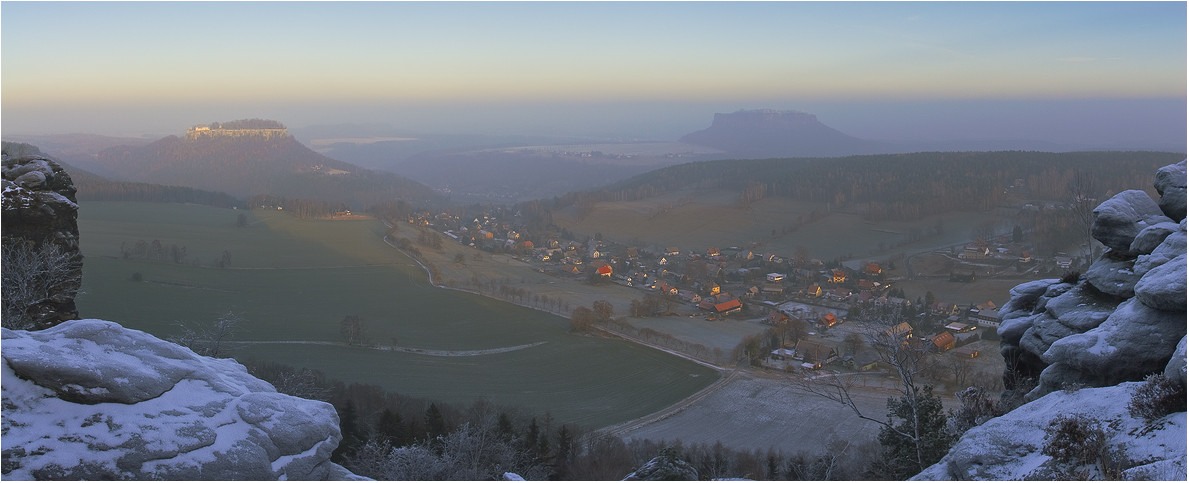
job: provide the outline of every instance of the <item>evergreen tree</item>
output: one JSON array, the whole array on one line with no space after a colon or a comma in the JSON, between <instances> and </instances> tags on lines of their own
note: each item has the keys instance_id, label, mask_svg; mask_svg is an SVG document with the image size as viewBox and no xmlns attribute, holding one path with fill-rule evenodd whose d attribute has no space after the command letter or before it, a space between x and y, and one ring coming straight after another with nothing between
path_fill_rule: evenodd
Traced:
<instances>
[{"instance_id":1,"label":"evergreen tree","mask_svg":"<svg viewBox=\"0 0 1189 483\"><path fill-rule=\"evenodd\" d=\"M431 403L426 412L425 419L430 445L438 456L441 456L442 448L440 437L446 434L446 429L443 415L435 404Z\"/></svg>"},{"instance_id":2,"label":"evergreen tree","mask_svg":"<svg viewBox=\"0 0 1189 483\"><path fill-rule=\"evenodd\" d=\"M331 457L334 462L342 462L344 456L348 456L354 452L355 448L359 445L361 440L357 423L357 414L356 409L352 401L348 400L346 404L342 409L338 411L340 431L342 438L338 446L332 453Z\"/></svg>"},{"instance_id":3,"label":"evergreen tree","mask_svg":"<svg viewBox=\"0 0 1189 483\"><path fill-rule=\"evenodd\" d=\"M400 447L408 445L406 427L400 415L389 408L385 408L378 418L376 429L378 439L393 447Z\"/></svg>"},{"instance_id":4,"label":"evergreen tree","mask_svg":"<svg viewBox=\"0 0 1189 483\"><path fill-rule=\"evenodd\" d=\"M873 475L880 479L904 480L919 473L942 458L948 451L953 443L954 438L946 429L946 416L943 410L941 398L933 394L933 387L927 384L921 393L916 396L915 412L910 396L903 396L898 399L889 398L887 403L890 426L881 429L878 438L883 450L882 459L873 466ZM900 423L894 424L897 419Z\"/></svg>"}]
</instances>

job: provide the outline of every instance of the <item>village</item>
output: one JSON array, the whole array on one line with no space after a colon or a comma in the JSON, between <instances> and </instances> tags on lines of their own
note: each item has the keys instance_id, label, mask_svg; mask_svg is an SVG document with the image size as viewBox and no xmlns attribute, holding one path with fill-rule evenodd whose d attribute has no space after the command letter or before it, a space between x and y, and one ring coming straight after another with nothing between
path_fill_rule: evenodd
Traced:
<instances>
[{"instance_id":1,"label":"village","mask_svg":"<svg viewBox=\"0 0 1189 483\"><path fill-rule=\"evenodd\" d=\"M675 316L707 320L753 320L787 333L789 324L802 327L793 338L765 342L763 354L749 354L753 366L786 371L813 371L825 368L849 372L885 372L876 354L863 348L860 337L874 328L892 331L918 348L955 360L978 363L990 372L1002 364L997 353L998 306L993 300L939 300L930 292L908 295L898 285L907 278L932 279L939 283L969 283L980 277L1004 275L1034 277L1067 269L1075 258L1062 255L1044 261L1031 255L1029 246L1006 234L899 259L824 261L803 254L788 255L765 252L757 245L684 249L678 246L627 246L595 236L577 236L565 230L531 235L518 215L500 212L468 216L465 221L446 213L421 212L410 216L407 222L421 232L420 238L439 238L438 246L448 241L493 254L502 254L528 265L534 272L557 279L594 286L616 285L637 290L641 298L630 301L627 313L633 317ZM896 324L888 323L890 313L897 313ZM963 379L975 372L967 366ZM899 266L914 263L916 268Z\"/></svg>"}]
</instances>

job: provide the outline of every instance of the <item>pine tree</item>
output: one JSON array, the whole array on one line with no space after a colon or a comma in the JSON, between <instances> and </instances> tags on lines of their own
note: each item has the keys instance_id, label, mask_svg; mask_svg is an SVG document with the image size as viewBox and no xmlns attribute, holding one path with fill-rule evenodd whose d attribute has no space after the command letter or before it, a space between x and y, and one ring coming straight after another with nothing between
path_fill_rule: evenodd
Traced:
<instances>
[{"instance_id":1,"label":"pine tree","mask_svg":"<svg viewBox=\"0 0 1189 483\"><path fill-rule=\"evenodd\" d=\"M899 424L881 429L878 439L883 449L882 460L873 465L873 472L881 479L904 480L919 473L945 456L953 442L954 438L946 429L946 418L940 398L933 394L933 386L926 385L921 393L917 395L915 411L909 396L903 396L898 399L889 398L887 403L889 424L899 420Z\"/></svg>"},{"instance_id":2,"label":"pine tree","mask_svg":"<svg viewBox=\"0 0 1189 483\"><path fill-rule=\"evenodd\" d=\"M388 408L385 408L378 418L376 429L379 439L393 447L400 447L408 445L406 427L400 415Z\"/></svg>"}]
</instances>

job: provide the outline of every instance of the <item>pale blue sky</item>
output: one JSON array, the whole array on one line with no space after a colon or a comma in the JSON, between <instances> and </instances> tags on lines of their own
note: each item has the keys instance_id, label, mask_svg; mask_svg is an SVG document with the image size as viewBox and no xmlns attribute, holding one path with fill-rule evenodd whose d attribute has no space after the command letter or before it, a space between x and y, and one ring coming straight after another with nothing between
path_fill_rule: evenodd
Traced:
<instances>
[{"instance_id":1,"label":"pale blue sky","mask_svg":"<svg viewBox=\"0 0 1189 483\"><path fill-rule=\"evenodd\" d=\"M1012 2L1008 3L792 2L527 3L465 2L194 2L6 2L0 3L0 79L4 127L22 132L48 129L45 114L68 115L81 131L110 112L108 121L151 116L184 126L245 115L262 117L288 114L287 125L342 122L348 117L383 122L383 109L455 109L530 106L649 103L751 107L858 100L883 101L1181 99L1182 111L1186 92L1186 4L1182 2Z\"/></svg>"}]
</instances>

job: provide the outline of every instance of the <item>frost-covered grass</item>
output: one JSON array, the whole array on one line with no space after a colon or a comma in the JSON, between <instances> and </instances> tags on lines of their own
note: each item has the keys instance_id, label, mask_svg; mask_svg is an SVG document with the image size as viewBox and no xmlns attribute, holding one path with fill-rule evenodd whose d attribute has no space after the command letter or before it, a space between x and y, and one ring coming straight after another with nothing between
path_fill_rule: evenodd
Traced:
<instances>
[{"instance_id":1,"label":"frost-covered grass","mask_svg":"<svg viewBox=\"0 0 1189 483\"><path fill-rule=\"evenodd\" d=\"M76 299L82 316L106 319L165 338L178 332L175 321L208 322L231 310L246 320L235 338L256 341L282 340L343 341L338 325L345 315L359 315L376 344L435 350L464 351L495 349L546 342L523 350L470 357L440 357L402 352L303 344L257 344L233 350L232 356L248 356L318 369L345 381L375 383L395 392L462 403L479 397L551 411L557 418L594 426L614 424L659 410L703 388L718 378L716 373L697 364L627 342L569 334L567 319L477 295L430 287L423 270L379 238L386 228L377 220L329 221L296 220L283 213L253 211L248 229L234 227L239 211L188 205L121 203L84 203L80 213L80 237L85 257L83 295ZM154 240L186 246L191 254L232 252L232 268L222 269L179 264L115 258L121 241ZM133 272L143 273L143 283L130 280Z\"/></svg>"}]
</instances>

